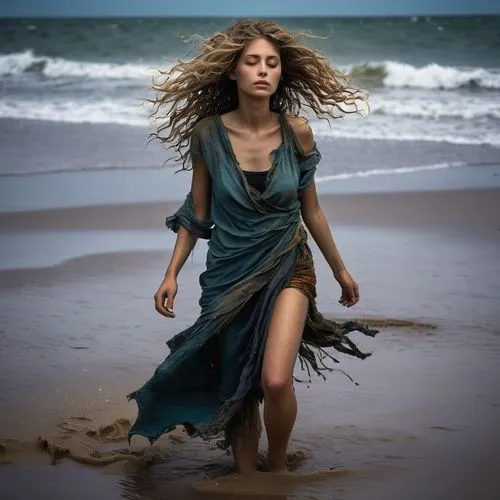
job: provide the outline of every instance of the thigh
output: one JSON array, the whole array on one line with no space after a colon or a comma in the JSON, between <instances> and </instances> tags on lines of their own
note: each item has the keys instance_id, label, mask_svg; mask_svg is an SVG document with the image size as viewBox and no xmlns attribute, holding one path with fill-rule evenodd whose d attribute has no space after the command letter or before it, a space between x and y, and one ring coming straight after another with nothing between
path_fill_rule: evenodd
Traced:
<instances>
[{"instance_id":1,"label":"thigh","mask_svg":"<svg viewBox=\"0 0 500 500\"><path fill-rule=\"evenodd\" d=\"M292 379L294 367L301 341L306 317L309 305L309 298L302 292L295 288L285 288L280 292L275 303L272 315L267 338L262 370L262 376L263 382L282 382Z\"/></svg>"}]
</instances>

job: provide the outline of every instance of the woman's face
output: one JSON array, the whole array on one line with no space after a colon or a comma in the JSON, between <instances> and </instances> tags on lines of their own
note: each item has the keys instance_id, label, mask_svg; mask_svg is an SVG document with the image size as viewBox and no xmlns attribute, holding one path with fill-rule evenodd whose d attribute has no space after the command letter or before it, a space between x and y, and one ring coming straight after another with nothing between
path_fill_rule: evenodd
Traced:
<instances>
[{"instance_id":1,"label":"woman's face","mask_svg":"<svg viewBox=\"0 0 500 500\"><path fill-rule=\"evenodd\" d=\"M236 81L239 91L253 97L267 98L276 92L280 80L281 72L281 63L279 51L272 43L265 39L258 39L248 44L243 51L238 60L235 70L231 73L230 78Z\"/></svg>"}]
</instances>

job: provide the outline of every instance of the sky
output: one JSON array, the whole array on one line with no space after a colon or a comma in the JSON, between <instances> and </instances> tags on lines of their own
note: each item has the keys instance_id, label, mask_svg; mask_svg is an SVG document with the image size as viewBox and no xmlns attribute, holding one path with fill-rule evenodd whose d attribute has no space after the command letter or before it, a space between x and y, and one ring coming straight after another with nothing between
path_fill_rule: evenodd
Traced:
<instances>
[{"instance_id":1,"label":"sky","mask_svg":"<svg viewBox=\"0 0 500 500\"><path fill-rule=\"evenodd\" d=\"M500 0L343 0L339 1L333 0L77 0L0 0L0 17L29 17L132 16L219 16L242 17L331 16L416 15L435 15L500 14Z\"/></svg>"}]
</instances>

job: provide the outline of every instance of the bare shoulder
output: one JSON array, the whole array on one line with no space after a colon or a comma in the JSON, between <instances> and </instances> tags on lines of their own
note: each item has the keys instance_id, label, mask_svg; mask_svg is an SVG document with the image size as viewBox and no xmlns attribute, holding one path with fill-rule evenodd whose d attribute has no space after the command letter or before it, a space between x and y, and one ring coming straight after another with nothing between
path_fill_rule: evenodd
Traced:
<instances>
[{"instance_id":1,"label":"bare shoulder","mask_svg":"<svg viewBox=\"0 0 500 500\"><path fill-rule=\"evenodd\" d=\"M311 127L308 120L302 116L294 115L285 115L288 121L294 131L298 141L305 155L310 152L311 152L314 146L315 142L314 135Z\"/></svg>"}]
</instances>

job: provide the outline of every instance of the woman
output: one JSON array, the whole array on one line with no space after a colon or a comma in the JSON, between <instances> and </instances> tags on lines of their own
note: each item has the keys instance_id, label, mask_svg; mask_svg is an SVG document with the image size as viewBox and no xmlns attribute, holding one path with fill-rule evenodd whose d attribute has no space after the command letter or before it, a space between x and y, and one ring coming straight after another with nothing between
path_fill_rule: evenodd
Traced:
<instances>
[{"instance_id":1,"label":"woman","mask_svg":"<svg viewBox=\"0 0 500 500\"><path fill-rule=\"evenodd\" d=\"M294 364L298 356L302 364L321 375L325 367L326 346L362 358L366 357L345 334L356 329L373 336L376 332L357 322L335 323L317 312L314 267L301 219L319 247L342 290L339 304L349 308L359 301L358 285L348 272L332 238L325 215L318 204L313 174L321 157L308 122L296 114L303 103L317 113L334 117L334 111L353 111L364 96L349 89L344 76L329 66L327 60L316 51L299 44L294 36L272 21L239 21L205 41L199 56L189 62L181 62L168 73L165 83L155 87L159 92L156 111L168 105L167 121L153 136L165 142L172 142L185 163L192 160L192 188L181 208L167 219L167 226L177 232L176 244L165 277L154 297L156 310L168 318L176 317L173 310L177 287L176 277L199 237L209 239L206 269L201 275L201 313L195 324L168 340L170 354L141 389L128 396L138 402L139 415L129 434L141 434L152 441L181 423L190 434L208 439L223 435L222 446L231 446L240 473L255 471L261 426L258 403L264 401L264 420L269 446L266 463L269 471L284 472L287 447L296 416L297 405L293 385ZM189 141L189 151L182 154L181 149Z\"/></svg>"}]
</instances>

